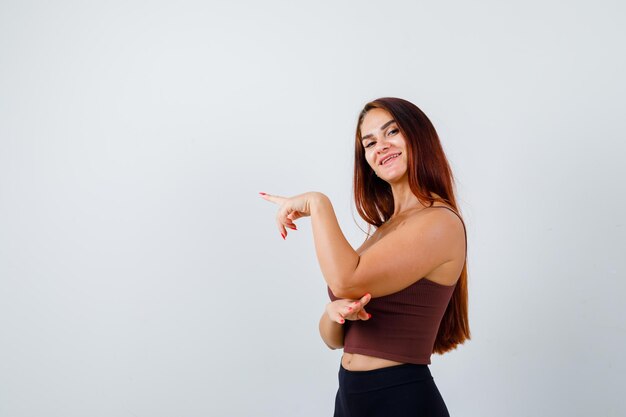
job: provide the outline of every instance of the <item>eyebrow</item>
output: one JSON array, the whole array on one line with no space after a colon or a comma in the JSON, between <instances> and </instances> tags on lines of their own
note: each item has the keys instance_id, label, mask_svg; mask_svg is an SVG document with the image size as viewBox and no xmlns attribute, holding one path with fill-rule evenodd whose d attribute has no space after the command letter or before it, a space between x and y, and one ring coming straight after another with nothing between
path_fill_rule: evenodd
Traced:
<instances>
[{"instance_id":1,"label":"eyebrow","mask_svg":"<svg viewBox=\"0 0 626 417\"><path fill-rule=\"evenodd\" d=\"M383 130L391 124L396 122L392 119L381 126L380 128L381 132ZM368 134L362 137L362 141L364 141L366 139L373 137L373 134Z\"/></svg>"}]
</instances>

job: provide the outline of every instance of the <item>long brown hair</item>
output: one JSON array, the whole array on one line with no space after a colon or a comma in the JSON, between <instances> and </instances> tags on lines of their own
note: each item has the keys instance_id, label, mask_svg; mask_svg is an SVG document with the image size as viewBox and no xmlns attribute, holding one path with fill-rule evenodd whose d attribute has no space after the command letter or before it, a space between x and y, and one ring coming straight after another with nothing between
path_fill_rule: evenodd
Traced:
<instances>
[{"instance_id":1,"label":"long brown hair","mask_svg":"<svg viewBox=\"0 0 626 417\"><path fill-rule=\"evenodd\" d=\"M426 115L416 106L410 102L399 98L385 97L371 101L365 105L358 118L356 133L353 189L356 208L359 214L370 226L379 227L393 215L394 204L391 186L385 181L377 177L365 158L365 154L361 139L361 125L367 112L375 108L383 109L391 114L406 141L409 185L412 192L422 203L430 207L437 200L452 207L459 213L454 193L454 178L437 133L433 125ZM471 338L468 319L467 258L450 301L442 318L432 352L441 354L456 348L460 344ZM431 192L441 197L437 198L431 196Z\"/></svg>"}]
</instances>

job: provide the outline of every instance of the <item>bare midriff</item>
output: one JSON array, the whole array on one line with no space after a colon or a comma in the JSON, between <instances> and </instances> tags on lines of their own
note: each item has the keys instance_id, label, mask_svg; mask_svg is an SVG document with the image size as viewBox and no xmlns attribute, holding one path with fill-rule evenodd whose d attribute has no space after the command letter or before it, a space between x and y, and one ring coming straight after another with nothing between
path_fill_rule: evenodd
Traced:
<instances>
[{"instance_id":1,"label":"bare midriff","mask_svg":"<svg viewBox=\"0 0 626 417\"><path fill-rule=\"evenodd\" d=\"M341 361L343 368L352 371L365 371L394 366L403 364L402 363L386 359L353 353L344 352Z\"/></svg>"}]
</instances>

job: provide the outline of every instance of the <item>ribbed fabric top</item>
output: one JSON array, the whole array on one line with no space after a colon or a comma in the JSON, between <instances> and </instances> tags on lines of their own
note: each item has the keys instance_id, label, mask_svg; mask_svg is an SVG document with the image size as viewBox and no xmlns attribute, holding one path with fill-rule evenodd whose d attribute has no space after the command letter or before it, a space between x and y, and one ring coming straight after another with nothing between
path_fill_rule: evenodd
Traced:
<instances>
[{"instance_id":1,"label":"ribbed fabric top","mask_svg":"<svg viewBox=\"0 0 626 417\"><path fill-rule=\"evenodd\" d=\"M406 363L429 364L432 351L441 320L456 285L446 286L431 281L426 278L422 278L403 290L386 296L371 299L365 308L372 316L371 320L345 321L344 326L344 352L362 354ZM334 302L337 298L328 287L329 298Z\"/></svg>"},{"instance_id":2,"label":"ribbed fabric top","mask_svg":"<svg viewBox=\"0 0 626 417\"><path fill-rule=\"evenodd\" d=\"M372 298L365 308L373 317L369 320L345 321L344 326L344 352L362 354L405 363L429 364L439 326L457 283L450 286L439 284L423 277L401 291L381 297ZM338 299L328 287L328 293L332 302ZM441 206L435 207L450 208Z\"/></svg>"}]
</instances>

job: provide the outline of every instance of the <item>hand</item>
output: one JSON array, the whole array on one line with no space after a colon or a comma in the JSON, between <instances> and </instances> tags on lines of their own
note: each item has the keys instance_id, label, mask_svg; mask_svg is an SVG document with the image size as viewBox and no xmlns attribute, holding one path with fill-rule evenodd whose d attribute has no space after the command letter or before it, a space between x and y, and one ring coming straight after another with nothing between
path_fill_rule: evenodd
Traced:
<instances>
[{"instance_id":1,"label":"hand","mask_svg":"<svg viewBox=\"0 0 626 417\"><path fill-rule=\"evenodd\" d=\"M341 324L343 324L346 319L351 321L362 320L369 320L372 316L365 311L365 306L371 299L371 294L366 294L358 300L346 299L339 299L327 304L326 309L326 313L331 320Z\"/></svg>"},{"instance_id":2,"label":"hand","mask_svg":"<svg viewBox=\"0 0 626 417\"><path fill-rule=\"evenodd\" d=\"M319 197L322 193L314 192L309 192L288 198L264 193L260 193L264 199L279 205L280 207L276 216L276 221L279 231L284 240L287 235L286 226L293 230L297 230L294 221L302 217L311 216L310 207L311 203L314 199Z\"/></svg>"}]
</instances>

